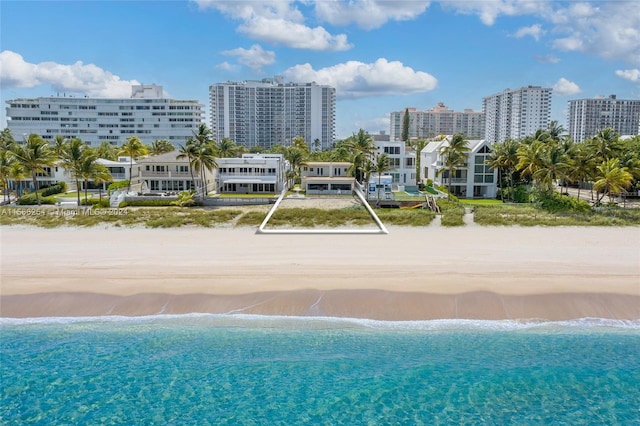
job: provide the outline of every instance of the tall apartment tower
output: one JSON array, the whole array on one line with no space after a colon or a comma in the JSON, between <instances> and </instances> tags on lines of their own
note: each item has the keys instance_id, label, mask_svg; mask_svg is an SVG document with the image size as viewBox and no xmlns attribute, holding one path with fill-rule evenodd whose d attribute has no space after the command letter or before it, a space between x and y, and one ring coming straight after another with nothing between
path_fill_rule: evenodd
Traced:
<instances>
[{"instance_id":1,"label":"tall apartment tower","mask_svg":"<svg viewBox=\"0 0 640 426\"><path fill-rule=\"evenodd\" d=\"M466 109L462 112L457 112L448 108L442 103L438 103L438 105L427 111L419 111L415 108L408 108L409 116L409 139L425 139L440 135L452 135L457 133L461 133L469 139L478 139L484 137L484 123L485 125L484 113ZM405 111L392 112L390 115L390 141L401 140Z\"/></svg>"},{"instance_id":2,"label":"tall apartment tower","mask_svg":"<svg viewBox=\"0 0 640 426\"><path fill-rule=\"evenodd\" d=\"M46 141L52 141L58 134L68 138L79 138L93 147L105 141L115 145L121 145L129 136L136 136L145 144L150 144L159 139L169 140L175 147L185 143L202 122L202 113L203 105L194 100L176 100L164 98L162 86L152 85L133 85L131 98L118 98L120 99L59 96L54 97L22 98L7 101L8 106L6 110L8 127L14 138L19 141L33 133L41 135Z\"/></svg>"},{"instance_id":3,"label":"tall apartment tower","mask_svg":"<svg viewBox=\"0 0 640 426\"><path fill-rule=\"evenodd\" d=\"M335 88L314 83L284 83L281 75L274 78L254 81L218 83L210 86L210 111L211 127L215 140L229 138L239 145L249 148L258 147L267 149L276 144L289 145L294 138L302 136L312 149L323 149L331 147L335 139L335 109L336 99Z\"/></svg>"},{"instance_id":4,"label":"tall apartment tower","mask_svg":"<svg viewBox=\"0 0 640 426\"><path fill-rule=\"evenodd\" d=\"M540 129L547 129L550 123L551 97L552 89L532 85L515 90L507 89L500 93L483 98L483 110L485 114L485 131L484 138L490 142L501 142L507 139L513 139L518 140L533 134Z\"/></svg>"},{"instance_id":5,"label":"tall apartment tower","mask_svg":"<svg viewBox=\"0 0 640 426\"><path fill-rule=\"evenodd\" d=\"M611 95L607 98L603 97L599 98L572 100L568 102L568 132L575 142L581 142L592 137L600 130L609 127L613 128L615 132L621 135L636 135L640 134L640 100L627 100L617 99L616 95Z\"/></svg>"}]
</instances>

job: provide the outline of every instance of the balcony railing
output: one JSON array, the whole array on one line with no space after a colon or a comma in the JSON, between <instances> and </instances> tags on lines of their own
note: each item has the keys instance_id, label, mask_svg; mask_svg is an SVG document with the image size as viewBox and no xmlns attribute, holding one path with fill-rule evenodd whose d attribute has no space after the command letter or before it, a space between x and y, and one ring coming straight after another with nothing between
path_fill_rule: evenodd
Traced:
<instances>
[{"instance_id":1,"label":"balcony railing","mask_svg":"<svg viewBox=\"0 0 640 426\"><path fill-rule=\"evenodd\" d=\"M189 172L168 171L162 172L164 171L147 171L143 170L139 173L141 177L157 177L178 178L182 178L191 177L191 173Z\"/></svg>"}]
</instances>

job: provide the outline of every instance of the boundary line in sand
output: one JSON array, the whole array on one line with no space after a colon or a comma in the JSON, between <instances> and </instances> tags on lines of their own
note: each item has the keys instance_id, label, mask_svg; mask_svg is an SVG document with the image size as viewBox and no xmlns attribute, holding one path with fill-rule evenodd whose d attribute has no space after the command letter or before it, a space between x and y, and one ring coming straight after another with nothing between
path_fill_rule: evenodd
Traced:
<instances>
[{"instance_id":1,"label":"boundary line in sand","mask_svg":"<svg viewBox=\"0 0 640 426\"><path fill-rule=\"evenodd\" d=\"M276 201L257 230L255 234L384 234L390 233L366 200L357 182L353 192L357 195L364 207L365 207L376 224L379 229L265 229L265 227L287 192L287 187L285 187Z\"/></svg>"}]
</instances>

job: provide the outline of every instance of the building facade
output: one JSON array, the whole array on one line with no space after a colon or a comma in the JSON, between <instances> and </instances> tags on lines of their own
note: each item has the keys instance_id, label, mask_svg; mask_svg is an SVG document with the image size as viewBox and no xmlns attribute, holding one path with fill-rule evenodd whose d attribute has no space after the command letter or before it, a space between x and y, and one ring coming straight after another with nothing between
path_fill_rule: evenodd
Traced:
<instances>
[{"instance_id":1,"label":"building facade","mask_svg":"<svg viewBox=\"0 0 640 426\"><path fill-rule=\"evenodd\" d=\"M440 103L431 109L426 111L419 111L415 108L408 108L409 118L409 139L427 139L432 138L438 135L447 135L459 133L463 134L467 138L480 138L484 137L485 129L485 118L484 113L466 109L462 112L457 112L450 109L443 103ZM402 140L402 133L405 111L399 111L390 113L390 141Z\"/></svg>"},{"instance_id":2,"label":"building facade","mask_svg":"<svg viewBox=\"0 0 640 426\"><path fill-rule=\"evenodd\" d=\"M210 86L210 125L214 139L218 141L224 138L229 138L239 145L249 149L255 147L267 149L278 144L289 146L295 137L302 137L313 150L330 149L335 139L335 110L336 96L334 87L312 83L285 83L281 77L251 81L219 83Z\"/></svg>"},{"instance_id":3,"label":"building facade","mask_svg":"<svg viewBox=\"0 0 640 426\"><path fill-rule=\"evenodd\" d=\"M150 144L159 139L169 140L175 147L185 143L202 122L202 105L192 100L178 100L163 98L163 87L155 85L132 86L132 97L118 99L58 96L54 97L22 98L7 101L6 111L8 127L16 141L20 141L30 134L38 134L51 143L58 134L68 138L80 138L91 146L97 146L106 141L114 145L121 145L129 136L136 136L145 144Z\"/></svg>"},{"instance_id":4,"label":"building facade","mask_svg":"<svg viewBox=\"0 0 640 426\"><path fill-rule=\"evenodd\" d=\"M468 140L470 151L466 154L467 162L456 170L453 176L449 176L449 172L445 165L445 159L440 153L441 149L450 143L451 135L442 140L428 143L421 153L421 160L422 176L426 179L431 179L436 185L451 186L451 192L458 197L467 198L495 198L497 193L497 183L498 173L497 169L491 169L486 163L492 151L492 144L485 140Z\"/></svg>"},{"instance_id":5,"label":"building facade","mask_svg":"<svg viewBox=\"0 0 640 426\"><path fill-rule=\"evenodd\" d=\"M355 183L355 178L348 175L348 170L351 165L349 162L306 162L301 170L301 188L308 194L319 194L323 195L336 194L347 195L352 193Z\"/></svg>"},{"instance_id":6,"label":"building facade","mask_svg":"<svg viewBox=\"0 0 640 426\"><path fill-rule=\"evenodd\" d=\"M621 135L640 135L640 99L632 100L617 99L616 95L611 95L607 98L599 98L572 100L568 102L568 114L567 121L569 134L575 142L581 142L596 135L598 131L609 127Z\"/></svg>"},{"instance_id":7,"label":"building facade","mask_svg":"<svg viewBox=\"0 0 640 426\"><path fill-rule=\"evenodd\" d=\"M518 140L533 134L540 129L547 129L550 122L552 88L544 88L532 85L515 90L507 89L500 93L483 98L483 111L485 115L485 131L484 138L490 142L501 142L507 139L513 139Z\"/></svg>"},{"instance_id":8,"label":"building facade","mask_svg":"<svg viewBox=\"0 0 640 426\"><path fill-rule=\"evenodd\" d=\"M286 182L285 167L285 162L282 154L243 154L241 158L220 158L216 159L218 166L216 180L217 193L253 194L256 193L262 194L267 193L278 193L282 191Z\"/></svg>"},{"instance_id":9,"label":"building facade","mask_svg":"<svg viewBox=\"0 0 640 426\"><path fill-rule=\"evenodd\" d=\"M397 185L416 186L416 155L415 151L411 149L407 149L405 142L401 141L390 141L386 142L380 141L374 141L377 148L376 158L383 153L387 154L390 164L390 168L384 173L390 177L392 185Z\"/></svg>"},{"instance_id":10,"label":"building facade","mask_svg":"<svg viewBox=\"0 0 640 426\"><path fill-rule=\"evenodd\" d=\"M132 189L143 194L152 193L150 194L162 193L176 194L183 191L193 190L200 194L205 184L207 193L215 189L215 170L209 170L204 167L204 183L202 174L198 171L191 167L187 158L176 158L180 155L178 151L173 151L168 153L143 158L138 160L137 171L133 171L132 181Z\"/></svg>"}]
</instances>

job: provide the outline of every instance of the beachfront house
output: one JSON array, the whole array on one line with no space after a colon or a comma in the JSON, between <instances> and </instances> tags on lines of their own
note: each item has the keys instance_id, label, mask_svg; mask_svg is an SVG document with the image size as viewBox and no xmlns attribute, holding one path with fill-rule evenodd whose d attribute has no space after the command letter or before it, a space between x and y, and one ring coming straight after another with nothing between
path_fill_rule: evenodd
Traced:
<instances>
[{"instance_id":1,"label":"beachfront house","mask_svg":"<svg viewBox=\"0 0 640 426\"><path fill-rule=\"evenodd\" d=\"M406 146L405 142L401 141L375 141L377 151L373 160L375 164L377 156L383 153L388 155L390 169L385 173L391 176L392 184L395 189L400 189L405 186L414 187L417 185L416 178L416 152Z\"/></svg>"},{"instance_id":2,"label":"beachfront house","mask_svg":"<svg viewBox=\"0 0 640 426\"><path fill-rule=\"evenodd\" d=\"M301 184L302 190L309 194L324 194L328 195L335 194L351 194L355 183L355 178L348 175L348 170L351 165L349 162L306 162L301 169Z\"/></svg>"},{"instance_id":3,"label":"beachfront house","mask_svg":"<svg viewBox=\"0 0 640 426\"><path fill-rule=\"evenodd\" d=\"M423 179L432 179L435 185L440 185L448 187L450 183L453 195L464 198L495 198L497 193L497 169L492 170L486 163L492 151L492 145L487 140L468 140L470 150L467 154L467 161L455 170L454 175L450 177L445 164L445 158L440 154L440 150L450 142L452 136L448 136L442 140L429 142L421 152L421 166Z\"/></svg>"},{"instance_id":4,"label":"beachfront house","mask_svg":"<svg viewBox=\"0 0 640 426\"><path fill-rule=\"evenodd\" d=\"M206 185L207 193L214 189L214 178L215 170L211 171L204 169L204 184L200 171L193 170L187 158L178 159L179 152L175 150L168 153L148 157L138 160L139 177L134 173L134 177L132 181L132 187L143 194L149 193L154 194L164 193L169 194L174 194L183 191L194 190L199 194L203 185Z\"/></svg>"},{"instance_id":5,"label":"beachfront house","mask_svg":"<svg viewBox=\"0 0 640 426\"><path fill-rule=\"evenodd\" d=\"M248 153L243 154L241 158L219 158L216 160L218 165L218 172L216 178L216 188L219 193L232 194L250 194L279 193L284 189L285 181L285 162L282 154L258 154Z\"/></svg>"}]
</instances>

